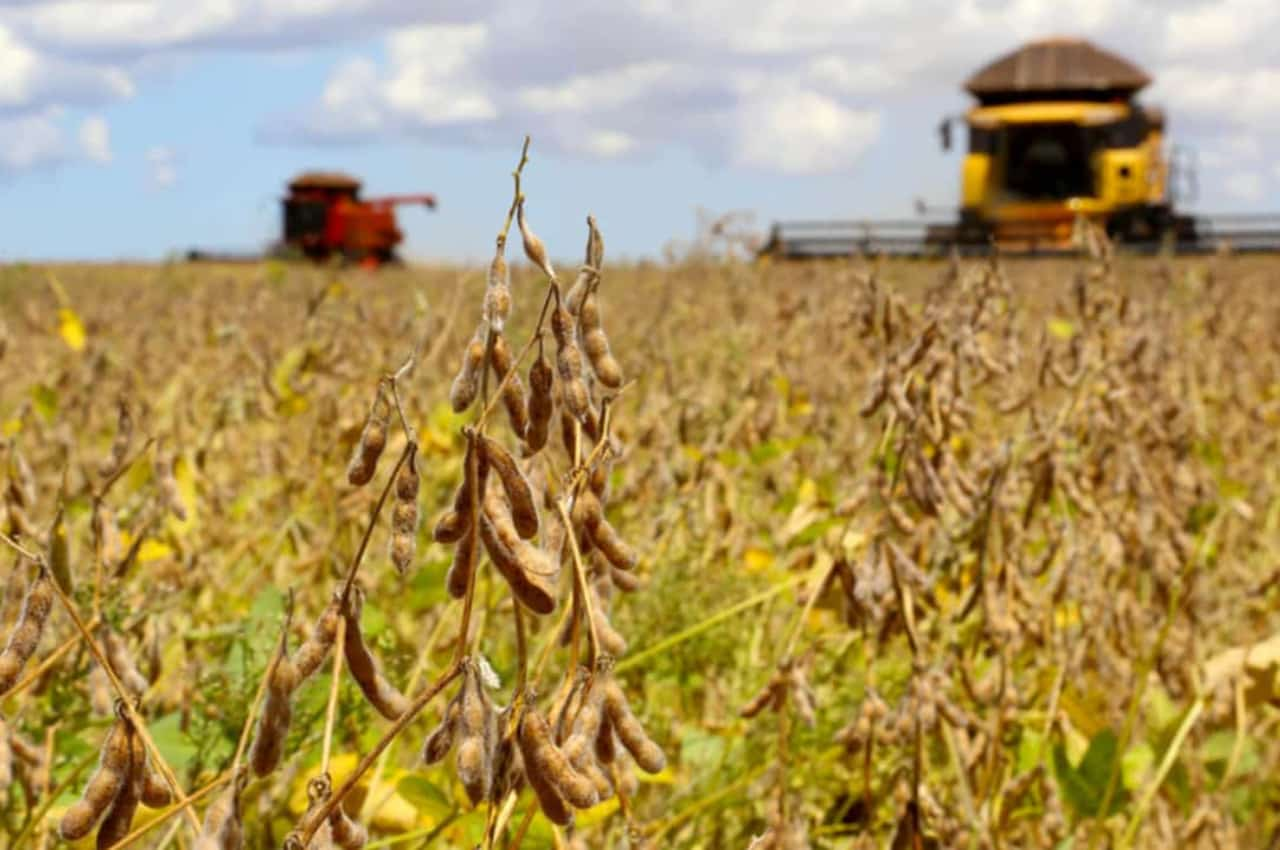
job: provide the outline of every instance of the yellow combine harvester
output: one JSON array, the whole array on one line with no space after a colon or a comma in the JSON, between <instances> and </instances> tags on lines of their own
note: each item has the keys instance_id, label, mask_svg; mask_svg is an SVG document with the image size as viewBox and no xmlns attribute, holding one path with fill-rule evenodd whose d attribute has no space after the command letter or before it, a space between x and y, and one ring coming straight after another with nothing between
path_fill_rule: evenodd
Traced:
<instances>
[{"instance_id":1,"label":"yellow combine harvester","mask_svg":"<svg viewBox=\"0 0 1280 850\"><path fill-rule=\"evenodd\" d=\"M1238 250L1280 250L1280 216L1246 216L1195 218L1175 212L1176 187L1194 187L1194 174L1187 161L1167 154L1164 113L1140 103L1135 96L1152 81L1130 62L1084 41L1058 38L1033 42L979 70L964 87L978 102L966 114L944 120L940 129L944 148L950 149L954 123L962 122L968 130L968 148L962 166L959 216L950 220L788 222L774 225L765 254L790 257L844 255L854 252L923 255L948 252L980 253L995 245L1006 251L1033 253L1074 251L1080 221L1092 222L1117 241L1135 249L1153 251L1164 245L1183 251L1206 251L1227 240Z\"/></svg>"}]
</instances>

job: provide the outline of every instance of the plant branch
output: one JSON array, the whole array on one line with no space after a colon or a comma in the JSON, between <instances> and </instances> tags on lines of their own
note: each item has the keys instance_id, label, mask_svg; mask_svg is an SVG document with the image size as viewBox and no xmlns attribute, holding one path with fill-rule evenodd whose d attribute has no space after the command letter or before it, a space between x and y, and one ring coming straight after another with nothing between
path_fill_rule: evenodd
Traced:
<instances>
[{"instance_id":1,"label":"plant branch","mask_svg":"<svg viewBox=\"0 0 1280 850\"><path fill-rule=\"evenodd\" d=\"M299 840L301 846L308 846L317 829L342 802L378 758L381 753L416 717L427 704L461 673L462 664L455 660L446 671L413 700L409 707L392 725L370 751L363 756L353 771L322 805L307 813L297 829L291 835Z\"/></svg>"}]
</instances>

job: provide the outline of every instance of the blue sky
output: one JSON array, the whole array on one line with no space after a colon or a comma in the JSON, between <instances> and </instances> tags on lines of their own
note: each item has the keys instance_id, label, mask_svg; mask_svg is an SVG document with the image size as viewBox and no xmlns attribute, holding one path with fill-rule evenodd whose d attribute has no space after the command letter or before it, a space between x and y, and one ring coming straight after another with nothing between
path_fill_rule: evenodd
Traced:
<instances>
[{"instance_id":1,"label":"blue sky","mask_svg":"<svg viewBox=\"0 0 1280 850\"><path fill-rule=\"evenodd\" d=\"M970 71L1029 38L1060 32L1085 36L1134 58L1158 80L1147 98L1168 108L1174 139L1199 151L1202 191L1199 209L1280 209L1280 4L1259 0L1053 3L1048 0L833 4L808 0L622 0L609 4L548 0L492 0L436 5L389 0L121 0L40 2L0 0L0 258L156 258L194 246L250 250L268 243L278 228L278 198L289 175L307 168L341 168L365 179L367 194L430 190L440 196L439 210L402 209L407 256L424 259L476 259L488 253L510 194L509 173L525 131L535 138L526 183L530 219L557 255L579 254L585 213L598 216L613 256L659 256L666 244L694 236L698 211L750 210L761 230L774 218L909 214L917 196L942 205L955 200L959 154L939 152L934 128L940 115L965 106L958 84Z\"/></svg>"}]
</instances>

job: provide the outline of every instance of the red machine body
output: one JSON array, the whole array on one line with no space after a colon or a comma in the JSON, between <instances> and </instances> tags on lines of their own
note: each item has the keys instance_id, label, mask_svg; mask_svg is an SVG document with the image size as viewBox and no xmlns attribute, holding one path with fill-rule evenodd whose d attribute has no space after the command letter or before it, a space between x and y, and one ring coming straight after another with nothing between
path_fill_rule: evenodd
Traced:
<instances>
[{"instance_id":1,"label":"red machine body","mask_svg":"<svg viewBox=\"0 0 1280 850\"><path fill-rule=\"evenodd\" d=\"M395 220L395 207L404 204L418 204L434 209L437 200L430 194L397 195L365 199L360 198L360 182L349 175L333 172L307 172L293 179L288 185L289 193L282 201L284 246L315 260L323 261L335 256L367 265L375 265L396 260L396 248L404 238Z\"/></svg>"}]
</instances>

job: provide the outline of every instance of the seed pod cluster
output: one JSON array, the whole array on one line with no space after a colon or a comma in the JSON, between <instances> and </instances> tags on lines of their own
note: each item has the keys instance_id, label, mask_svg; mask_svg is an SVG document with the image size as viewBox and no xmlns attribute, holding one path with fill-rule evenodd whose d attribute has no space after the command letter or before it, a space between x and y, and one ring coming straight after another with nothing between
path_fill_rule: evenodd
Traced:
<instances>
[{"instance_id":1,"label":"seed pod cluster","mask_svg":"<svg viewBox=\"0 0 1280 850\"><path fill-rule=\"evenodd\" d=\"M394 490L394 503L392 511L392 530L389 546L389 556L401 576L406 575L415 554L419 513L418 498L420 479L416 463L417 453L411 448L397 475Z\"/></svg>"},{"instance_id":2,"label":"seed pod cluster","mask_svg":"<svg viewBox=\"0 0 1280 850\"><path fill-rule=\"evenodd\" d=\"M347 467L347 482L354 486L362 486L368 483L374 476L377 464L386 446L391 414L391 406L384 383L379 382L361 434Z\"/></svg>"},{"instance_id":3,"label":"seed pod cluster","mask_svg":"<svg viewBox=\"0 0 1280 850\"><path fill-rule=\"evenodd\" d=\"M279 765L292 717L291 699L293 692L321 666L335 642L339 619L341 614L339 601L335 598L325 609L317 620L307 638L291 657L286 654L282 643L279 660L267 684L267 691L258 725L250 751L250 764L256 776L267 776Z\"/></svg>"},{"instance_id":4,"label":"seed pod cluster","mask_svg":"<svg viewBox=\"0 0 1280 850\"><path fill-rule=\"evenodd\" d=\"M576 715L571 732L565 740L563 751L572 766L591 781L595 789L597 798L602 801L612 796L614 792L612 780L597 758L596 745L605 716L604 691L596 682L592 682L579 691Z\"/></svg>"},{"instance_id":5,"label":"seed pod cluster","mask_svg":"<svg viewBox=\"0 0 1280 850\"><path fill-rule=\"evenodd\" d=\"M19 616L0 655L0 696L8 692L13 686L22 670L38 646L53 604L54 590L51 577L45 568L41 567L28 586Z\"/></svg>"},{"instance_id":6,"label":"seed pod cluster","mask_svg":"<svg viewBox=\"0 0 1280 850\"><path fill-rule=\"evenodd\" d=\"M560 825L567 825L572 819L572 808L583 809L589 808L599 802L595 787L590 779L578 771L554 742L548 722L543 715L532 707L527 709L521 718L517 737L526 776L537 797L540 807L549 820Z\"/></svg>"},{"instance_id":7,"label":"seed pod cluster","mask_svg":"<svg viewBox=\"0 0 1280 850\"><path fill-rule=\"evenodd\" d=\"M506 336L499 332L495 332L490 350L490 364L495 375L502 386L502 401L512 428L517 437L523 436L528 428L529 418L526 405L524 388L518 372L514 371L514 358ZM503 382L510 372L510 378Z\"/></svg>"},{"instance_id":8,"label":"seed pod cluster","mask_svg":"<svg viewBox=\"0 0 1280 850\"><path fill-rule=\"evenodd\" d=\"M481 321L464 351L461 363L450 389L450 402L454 411L460 413L470 407L479 394L482 374L485 364L489 335L489 324L485 321Z\"/></svg>"},{"instance_id":9,"label":"seed pod cluster","mask_svg":"<svg viewBox=\"0 0 1280 850\"><path fill-rule=\"evenodd\" d=\"M59 824L59 832L64 840L73 841L84 837L99 823L96 845L100 850L114 846L129 833L135 813L140 803L154 809L170 805L172 798L169 788L148 761L148 755L144 742L124 713L123 708L118 707L116 720L104 741L100 752L98 769L88 782L80 799L66 810Z\"/></svg>"},{"instance_id":10,"label":"seed pod cluster","mask_svg":"<svg viewBox=\"0 0 1280 850\"><path fill-rule=\"evenodd\" d=\"M68 841L78 840L89 834L116 798L130 777L132 765L132 740L134 734L128 719L118 717L104 741L100 752L98 768L87 783L80 799L66 810L59 824L59 831L62 838Z\"/></svg>"},{"instance_id":11,"label":"seed pod cluster","mask_svg":"<svg viewBox=\"0 0 1280 850\"><path fill-rule=\"evenodd\" d=\"M178 520L186 521L188 515L187 508L183 501L173 470L175 459L173 455L161 451L158 446L153 459L153 473L162 503Z\"/></svg>"},{"instance_id":12,"label":"seed pod cluster","mask_svg":"<svg viewBox=\"0 0 1280 850\"><path fill-rule=\"evenodd\" d=\"M388 720L396 720L409 708L409 701L381 672L377 661L364 641L360 624L364 594L353 588L344 611L346 626L344 634L344 652L347 666L369 703Z\"/></svg>"},{"instance_id":13,"label":"seed pod cluster","mask_svg":"<svg viewBox=\"0 0 1280 850\"><path fill-rule=\"evenodd\" d=\"M422 756L425 763L432 764L443 760L456 745L455 763L458 776L474 806L490 797L495 775L495 760L499 747L499 717L487 693L479 662L473 659L464 663L459 690L446 706L441 721L425 740Z\"/></svg>"}]
</instances>

